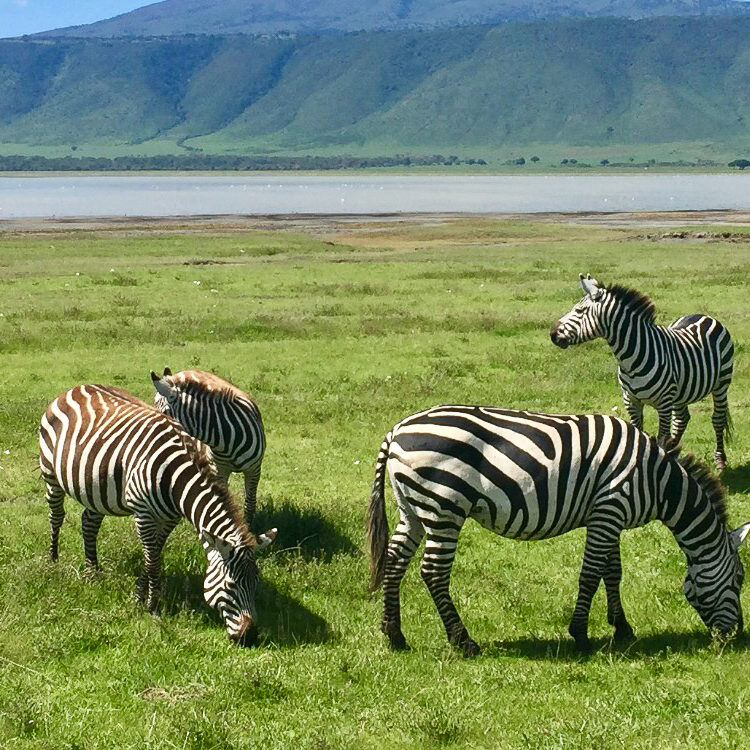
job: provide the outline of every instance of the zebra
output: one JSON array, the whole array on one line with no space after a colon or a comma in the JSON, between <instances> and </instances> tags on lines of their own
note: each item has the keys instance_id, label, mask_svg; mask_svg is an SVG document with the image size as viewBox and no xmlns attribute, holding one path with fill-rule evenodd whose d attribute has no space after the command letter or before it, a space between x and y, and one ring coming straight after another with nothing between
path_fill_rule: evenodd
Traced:
<instances>
[{"instance_id":1,"label":"zebra","mask_svg":"<svg viewBox=\"0 0 750 750\"><path fill-rule=\"evenodd\" d=\"M151 370L151 379L156 390L155 399L156 408L179 421L189 434L210 446L220 477L226 482L231 473L240 472L244 474L245 496L245 519L249 525L255 513L257 489L261 473L261 465L265 449L265 436L260 411L252 398L238 388L214 374L192 370L183 371L173 375L168 366L161 377Z\"/></svg>"},{"instance_id":2,"label":"zebra","mask_svg":"<svg viewBox=\"0 0 750 750\"><path fill-rule=\"evenodd\" d=\"M65 516L64 499L66 494L83 504L82 528L87 571L98 567L97 537L104 515L134 516L137 532L143 547L145 566L136 586L137 598L152 612L156 611L160 592L161 551L171 531L184 516L194 525L209 560L204 583L204 597L208 605L218 610L231 640L246 647L257 640L257 618L255 594L259 577L255 557L256 550L270 542L277 535L274 529L257 538L248 531L225 484L218 479L208 450L184 431L178 423L125 391L104 385L82 385L67 391L50 403L41 420L39 434L41 475L45 483L51 531L49 554L53 562L58 559L59 532Z\"/></svg>"},{"instance_id":3,"label":"zebra","mask_svg":"<svg viewBox=\"0 0 750 750\"><path fill-rule=\"evenodd\" d=\"M573 309L554 324L550 333L552 342L562 349L599 337L606 339L619 363L618 376L626 409L632 423L642 430L644 404L652 405L658 412L658 436L661 441L679 443L690 419L688 405L712 395L714 407L712 421L716 436L715 462L719 473L726 467L724 432L729 439L731 424L728 407L727 392L732 379L734 346L728 330L717 320L706 315L685 315L666 327L654 324L654 304L646 295L619 285L604 286L588 275L579 274L585 296Z\"/></svg>"},{"instance_id":4,"label":"zebra","mask_svg":"<svg viewBox=\"0 0 750 750\"><path fill-rule=\"evenodd\" d=\"M602 577L606 586L608 623L614 626L617 641L634 637L620 599L621 566L619 540L622 531L659 519L671 530L688 563L683 593L709 629L728 634L743 628L740 594L744 573L737 549L750 530L750 522L728 533L722 486L693 456L679 456L677 448L668 449L626 421L609 415L555 415L471 405L443 405L409 416L389 431L378 454L367 520L371 580L370 591L384 585L382 628L393 650L408 648L400 623L400 584L412 556L426 536L421 574L441 617L450 643L470 657L481 652L464 625L450 597L449 582L460 530L468 517L501 536L524 540L546 539L586 526L586 539L577 600L568 631L580 652L589 652L588 624L590 605ZM383 493L387 469L399 509L399 521L390 540Z\"/></svg>"}]
</instances>

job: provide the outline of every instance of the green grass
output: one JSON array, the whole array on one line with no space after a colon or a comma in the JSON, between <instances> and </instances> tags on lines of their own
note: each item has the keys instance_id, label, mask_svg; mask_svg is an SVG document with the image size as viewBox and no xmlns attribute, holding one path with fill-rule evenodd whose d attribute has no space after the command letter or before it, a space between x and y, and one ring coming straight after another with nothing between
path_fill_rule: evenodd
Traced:
<instances>
[{"instance_id":1,"label":"green grass","mask_svg":"<svg viewBox=\"0 0 750 750\"><path fill-rule=\"evenodd\" d=\"M368 594L363 526L375 455L386 430L407 414L439 402L471 402L563 412L622 411L613 358L602 341L562 352L549 342L548 327L579 298L578 271L632 285L654 296L662 323L695 310L714 314L729 326L737 345L737 368L730 398L736 433L726 476L733 525L750 518L750 469L747 286L750 259L744 242L642 241L643 230L466 219L435 226L357 225L320 238L291 233L128 231L0 234L0 350L5 368L0 418L0 748L205 748L560 747L651 748L743 746L750 729L747 639L725 647L713 644L681 592L685 560L668 531L658 523L623 535L624 603L639 640L625 649L612 645L600 593L590 619L596 651L588 660L577 657L565 632L575 599L584 533L531 544L496 538L471 523L462 534L452 582L456 604L484 654L467 662L449 647L437 614L413 564L403 586L403 626L413 651L390 654L378 629L382 597ZM258 527L279 526L279 540L261 557L261 648L232 648L218 619L201 601L202 550L190 525L179 526L165 550L165 592L162 616L152 618L136 605L132 593L142 554L130 519L105 519L100 538L101 572L84 580L78 505L70 499L58 564L47 561L48 523L36 466L36 429L45 405L66 388L84 382L111 383L151 400L150 369L213 369L253 394L262 408L269 441L259 496ZM684 443L705 460L713 455L709 403L696 405Z\"/></svg>"}]
</instances>

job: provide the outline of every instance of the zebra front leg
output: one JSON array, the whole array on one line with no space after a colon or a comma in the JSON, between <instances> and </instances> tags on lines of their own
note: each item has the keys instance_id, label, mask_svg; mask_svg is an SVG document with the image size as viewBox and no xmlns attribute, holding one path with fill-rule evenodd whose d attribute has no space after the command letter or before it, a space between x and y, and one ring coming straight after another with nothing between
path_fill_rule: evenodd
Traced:
<instances>
[{"instance_id":1,"label":"zebra front leg","mask_svg":"<svg viewBox=\"0 0 750 750\"><path fill-rule=\"evenodd\" d=\"M457 611L450 595L450 575L455 554L460 526L457 528L441 529L437 532L428 531L421 571L421 575L427 586L444 624L449 642L454 646L462 650L464 657L471 657L480 654L480 649L476 642L470 637Z\"/></svg>"},{"instance_id":2,"label":"zebra front leg","mask_svg":"<svg viewBox=\"0 0 750 750\"><path fill-rule=\"evenodd\" d=\"M259 463L244 472L245 498L245 504L244 508L245 520L249 527L253 519L256 509L257 488L259 483L261 472L261 465Z\"/></svg>"},{"instance_id":3,"label":"zebra front leg","mask_svg":"<svg viewBox=\"0 0 750 750\"><path fill-rule=\"evenodd\" d=\"M387 552L383 584L383 611L381 630L388 638L391 650L406 650L408 646L401 628L400 605L400 586L409 564L424 536L424 528L419 520L401 508L401 517L390 539Z\"/></svg>"},{"instance_id":4,"label":"zebra front leg","mask_svg":"<svg viewBox=\"0 0 750 750\"><path fill-rule=\"evenodd\" d=\"M587 527L586 540L582 567L579 579L579 590L576 604L569 628L569 634L573 637L577 650L582 653L588 653L591 649L591 643L588 636L588 622L591 604L607 565L608 559L614 547L618 542L619 530L613 532L612 526L588 523ZM611 523L612 519L607 517L606 523Z\"/></svg>"},{"instance_id":5,"label":"zebra front leg","mask_svg":"<svg viewBox=\"0 0 750 750\"><path fill-rule=\"evenodd\" d=\"M638 430L643 430L643 402L639 400L636 396L625 389L623 389L622 394L625 407L631 422Z\"/></svg>"},{"instance_id":6,"label":"zebra front leg","mask_svg":"<svg viewBox=\"0 0 750 750\"><path fill-rule=\"evenodd\" d=\"M65 492L53 479L45 479L46 489L45 499L49 507L50 539L49 556L52 561L58 561L59 539L60 528L63 524L65 515L64 502Z\"/></svg>"},{"instance_id":7,"label":"zebra front leg","mask_svg":"<svg viewBox=\"0 0 750 750\"><path fill-rule=\"evenodd\" d=\"M672 411L671 424L671 439L674 446L679 445L682 437L690 420L689 410L687 405L675 406Z\"/></svg>"},{"instance_id":8,"label":"zebra front leg","mask_svg":"<svg viewBox=\"0 0 750 750\"><path fill-rule=\"evenodd\" d=\"M620 594L620 587L622 572L619 539L608 556L603 578L606 590L607 602L607 620L609 624L615 627L614 640L619 641L626 641L634 638L634 631L628 622L623 609Z\"/></svg>"},{"instance_id":9,"label":"zebra front leg","mask_svg":"<svg viewBox=\"0 0 750 750\"><path fill-rule=\"evenodd\" d=\"M161 552L168 536L176 525L179 519L154 519L140 516L136 518L136 527L138 535L143 547L144 557L144 570L138 579L136 590L137 596L151 614L156 613L161 591Z\"/></svg>"},{"instance_id":10,"label":"zebra front leg","mask_svg":"<svg viewBox=\"0 0 750 750\"><path fill-rule=\"evenodd\" d=\"M677 444L672 441L671 430L673 407L671 400L667 405L661 404L657 407L658 417L658 442L664 449L668 450Z\"/></svg>"},{"instance_id":11,"label":"zebra front leg","mask_svg":"<svg viewBox=\"0 0 750 750\"><path fill-rule=\"evenodd\" d=\"M90 572L94 570L98 569L97 546L97 538L104 516L97 512L84 507L82 518L82 531L86 564L86 572Z\"/></svg>"},{"instance_id":12,"label":"zebra front leg","mask_svg":"<svg viewBox=\"0 0 750 750\"><path fill-rule=\"evenodd\" d=\"M717 471L722 472L726 467L726 457L724 445L724 433L727 432L727 437L729 437L729 415L727 393L728 385L716 391L712 394L713 398L714 408L712 416L712 422L716 435L716 443L715 460Z\"/></svg>"}]
</instances>

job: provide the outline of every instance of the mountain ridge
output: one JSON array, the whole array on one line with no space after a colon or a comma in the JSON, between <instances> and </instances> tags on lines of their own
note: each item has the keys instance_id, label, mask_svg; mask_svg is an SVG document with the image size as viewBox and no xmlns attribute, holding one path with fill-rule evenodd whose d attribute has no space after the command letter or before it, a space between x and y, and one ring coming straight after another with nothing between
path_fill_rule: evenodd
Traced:
<instances>
[{"instance_id":1,"label":"mountain ridge","mask_svg":"<svg viewBox=\"0 0 750 750\"><path fill-rule=\"evenodd\" d=\"M311 36L283 37L209 36L140 40L20 39L0 42L0 144L28 144L28 149L69 145L81 153L94 144L148 145L173 144L175 151L201 149L208 153L277 153L304 152L371 153L376 146L386 153L432 149L453 154L470 147L474 157L524 143L590 145L684 142L743 143L750 141L750 18L656 19L638 21L604 18L588 20L564 20L431 31L379 31L329 37Z\"/></svg>"},{"instance_id":2,"label":"mountain ridge","mask_svg":"<svg viewBox=\"0 0 750 750\"><path fill-rule=\"evenodd\" d=\"M635 19L659 16L691 16L742 15L750 13L750 7L738 0L372 0L353 5L350 0L191 0L163 0L112 18L91 24L44 32L43 36L101 37L146 36L165 36L189 34L263 34L284 32L301 33L342 32L412 28L433 28L502 23L568 17L619 17Z\"/></svg>"}]
</instances>

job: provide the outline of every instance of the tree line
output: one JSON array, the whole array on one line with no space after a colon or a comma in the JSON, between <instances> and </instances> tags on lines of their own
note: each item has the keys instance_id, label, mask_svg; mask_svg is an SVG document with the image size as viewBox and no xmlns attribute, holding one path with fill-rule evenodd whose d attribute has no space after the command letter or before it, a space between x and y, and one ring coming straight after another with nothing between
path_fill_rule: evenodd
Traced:
<instances>
[{"instance_id":1,"label":"tree line","mask_svg":"<svg viewBox=\"0 0 750 750\"><path fill-rule=\"evenodd\" d=\"M456 156L399 154L392 156L370 157L340 156L244 156L188 154L182 155L128 156L109 157L69 156L54 157L14 155L0 156L0 171L210 171L214 170L243 171L307 170L360 169L382 167L420 166L487 165L484 159L461 159Z\"/></svg>"}]
</instances>

